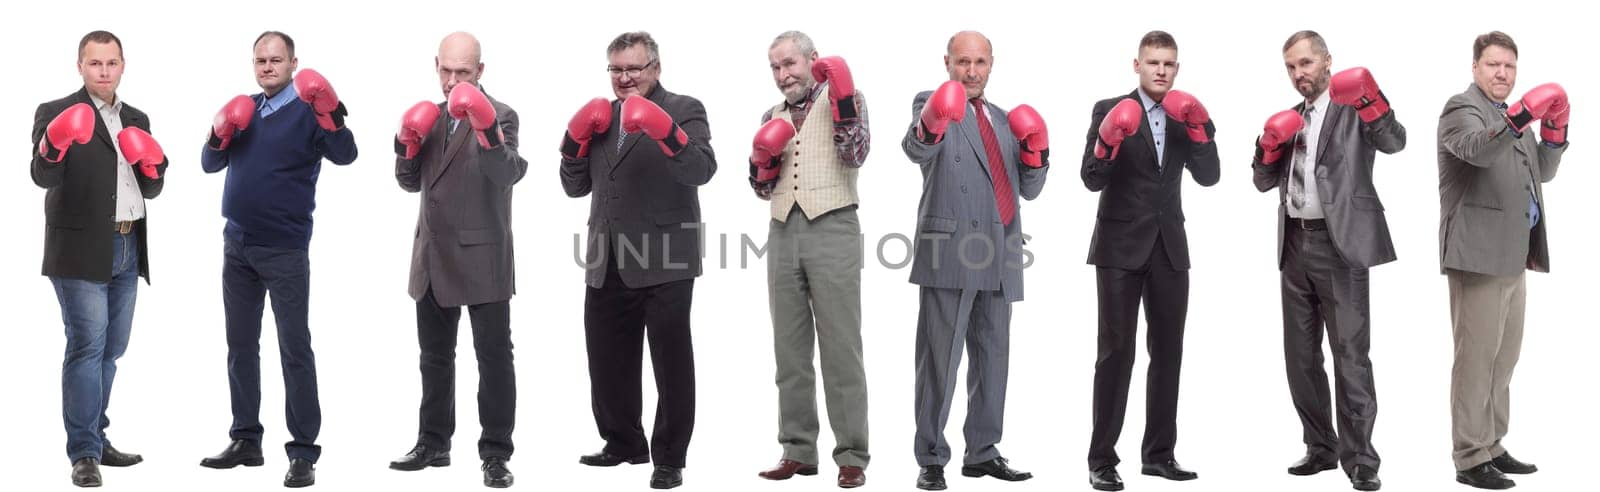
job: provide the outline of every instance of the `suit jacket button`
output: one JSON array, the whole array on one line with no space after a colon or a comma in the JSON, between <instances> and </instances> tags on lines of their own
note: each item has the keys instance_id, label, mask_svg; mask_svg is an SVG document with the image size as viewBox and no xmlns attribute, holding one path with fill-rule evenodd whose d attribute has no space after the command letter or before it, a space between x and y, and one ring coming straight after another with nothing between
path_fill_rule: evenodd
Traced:
<instances>
[{"instance_id":1,"label":"suit jacket button","mask_svg":"<svg viewBox=\"0 0 1600 492\"><path fill-rule=\"evenodd\" d=\"M967 193L968 191L967 187L966 185L962 185L960 188L961 192L963 193Z\"/></svg>"},{"instance_id":2,"label":"suit jacket button","mask_svg":"<svg viewBox=\"0 0 1600 492\"><path fill-rule=\"evenodd\" d=\"M974 220L975 221L971 221L971 227L975 229L978 227L978 221Z\"/></svg>"},{"instance_id":3,"label":"suit jacket button","mask_svg":"<svg viewBox=\"0 0 1600 492\"><path fill-rule=\"evenodd\" d=\"M958 155L955 159L956 162L960 162L961 161L961 157L959 156Z\"/></svg>"}]
</instances>

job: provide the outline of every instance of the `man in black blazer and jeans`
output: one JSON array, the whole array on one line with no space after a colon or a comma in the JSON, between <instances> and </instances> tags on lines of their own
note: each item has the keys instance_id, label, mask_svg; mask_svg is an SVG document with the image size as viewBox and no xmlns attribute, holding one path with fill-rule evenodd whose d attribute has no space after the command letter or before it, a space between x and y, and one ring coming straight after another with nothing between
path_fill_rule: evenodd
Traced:
<instances>
[{"instance_id":1,"label":"man in black blazer and jeans","mask_svg":"<svg viewBox=\"0 0 1600 492\"><path fill-rule=\"evenodd\" d=\"M1198 475L1180 468L1174 457L1179 380L1189 285L1189 261L1181 198L1183 169L1189 169L1194 180L1202 186L1213 186L1219 179L1219 158L1213 135L1215 130L1205 109L1193 95L1170 89L1179 70L1176 41L1167 32L1153 31L1142 37L1134 67L1140 78L1140 87L1130 94L1101 101L1095 104L1083 158L1082 177L1089 190L1100 192L1100 202L1088 262L1096 266L1099 307L1098 349L1093 392L1093 429L1088 457L1091 486L1098 490L1120 490L1124 487L1114 467L1120 462L1114 448L1122 428L1136 348L1137 316L1141 299L1145 305L1150 359L1147 386L1147 417L1142 449L1142 474L1189 481Z\"/></svg>"},{"instance_id":2,"label":"man in black blazer and jeans","mask_svg":"<svg viewBox=\"0 0 1600 492\"><path fill-rule=\"evenodd\" d=\"M605 446L600 452L579 458L581 463L595 467L655 461L650 487L662 489L680 486L694 420L695 384L690 318L694 278L701 274L701 235L698 187L708 182L716 170L705 107L696 99L667 91L658 82L662 68L656 41L645 31L620 34L608 47L608 68L616 101L594 98L572 118L561 148L560 180L570 197L591 196L586 267L585 329L594 416ZM659 398L652 437L647 439L640 423L642 346L647 332Z\"/></svg>"},{"instance_id":3,"label":"man in black blazer and jeans","mask_svg":"<svg viewBox=\"0 0 1600 492\"><path fill-rule=\"evenodd\" d=\"M54 285L66 330L65 360L62 369L63 413L74 486L95 487L102 485L98 466L129 466L143 461L140 455L123 453L112 447L104 432L110 421L105 415L118 361L128 344L139 276L149 280L145 202L161 194L167 159L149 133L149 117L118 97L116 92L124 67L121 41L108 31L94 31L80 39L78 69L85 86L71 95L39 105L32 132L31 176L35 184L48 190L45 199L46 228L42 272Z\"/></svg>"}]
</instances>

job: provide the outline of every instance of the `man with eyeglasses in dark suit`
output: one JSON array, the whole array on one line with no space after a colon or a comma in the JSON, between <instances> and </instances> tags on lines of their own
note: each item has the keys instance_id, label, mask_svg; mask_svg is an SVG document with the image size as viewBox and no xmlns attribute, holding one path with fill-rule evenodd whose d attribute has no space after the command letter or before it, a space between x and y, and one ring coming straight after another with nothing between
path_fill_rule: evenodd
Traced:
<instances>
[{"instance_id":1,"label":"man with eyeglasses in dark suit","mask_svg":"<svg viewBox=\"0 0 1600 492\"><path fill-rule=\"evenodd\" d=\"M585 333L594 417L605 446L600 452L580 457L580 463L596 467L656 462L649 486L666 490L680 485L695 415L695 380L690 326L694 281L701 273L701 225L698 187L708 182L717 169L705 109L698 99L669 92L658 83L662 67L656 42L646 31L620 34L608 47L608 71L616 100L593 98L572 117L561 147L560 181L569 197L590 196L586 261ZM640 422L642 345L648 338L658 397L653 435L647 438Z\"/></svg>"}]
</instances>

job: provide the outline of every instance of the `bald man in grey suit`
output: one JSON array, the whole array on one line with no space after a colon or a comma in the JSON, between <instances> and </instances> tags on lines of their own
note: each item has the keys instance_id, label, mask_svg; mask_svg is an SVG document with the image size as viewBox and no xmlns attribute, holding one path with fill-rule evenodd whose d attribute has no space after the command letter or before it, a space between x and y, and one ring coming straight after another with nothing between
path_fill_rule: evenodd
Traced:
<instances>
[{"instance_id":1,"label":"bald man in grey suit","mask_svg":"<svg viewBox=\"0 0 1600 492\"><path fill-rule=\"evenodd\" d=\"M1007 375L1011 303L1022 300L1023 238L1017 196L1032 200L1042 190L1048 169L1047 145L1042 145L1043 120L1030 120L1040 131L1028 142L1036 148L1020 145L1007 112L987 101L984 91L993 61L991 43L978 32L961 32L949 40L945 62L951 79L936 91L917 94L913 106L913 121L901 143L907 156L922 167L923 183L911 282L921 287L916 348L915 453L921 471L916 485L922 490L946 489L943 470L951 454L942 432L948 417L963 345L969 350L968 411L964 431L967 446L962 474L971 477L991 476L1008 481L1027 480L1032 474L1011 469L996 447L1001 438ZM1020 106L1014 112L1037 116L1030 107Z\"/></svg>"}]
</instances>

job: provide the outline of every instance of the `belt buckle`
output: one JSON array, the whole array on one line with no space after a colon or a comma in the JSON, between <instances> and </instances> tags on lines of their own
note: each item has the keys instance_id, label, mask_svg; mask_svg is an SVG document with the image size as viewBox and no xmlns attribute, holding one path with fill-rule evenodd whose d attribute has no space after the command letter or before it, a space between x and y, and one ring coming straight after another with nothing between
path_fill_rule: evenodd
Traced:
<instances>
[{"instance_id":1,"label":"belt buckle","mask_svg":"<svg viewBox=\"0 0 1600 492\"><path fill-rule=\"evenodd\" d=\"M125 235L130 233L133 227L133 221L117 221L115 231L119 233Z\"/></svg>"}]
</instances>

